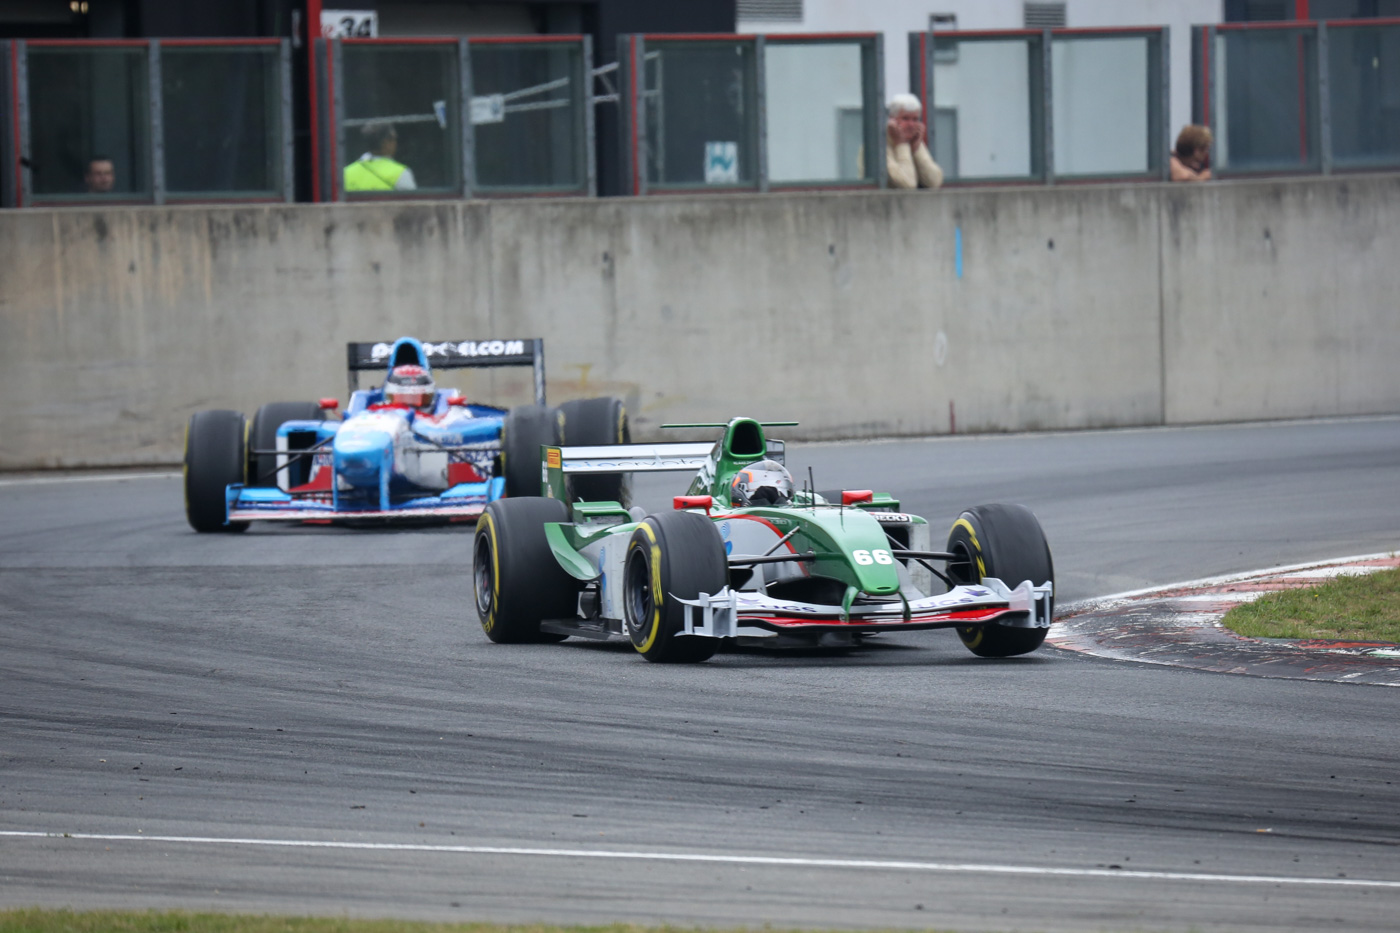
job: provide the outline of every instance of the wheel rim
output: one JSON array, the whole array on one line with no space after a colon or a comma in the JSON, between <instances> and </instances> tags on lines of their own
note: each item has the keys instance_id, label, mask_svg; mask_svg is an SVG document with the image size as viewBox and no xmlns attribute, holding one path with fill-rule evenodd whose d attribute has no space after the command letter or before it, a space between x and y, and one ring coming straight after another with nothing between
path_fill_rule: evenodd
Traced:
<instances>
[{"instance_id":1,"label":"wheel rim","mask_svg":"<svg viewBox=\"0 0 1400 933\"><path fill-rule=\"evenodd\" d=\"M947 574L960 584L973 585L980 582L975 569L975 560L970 550L964 542L958 541L950 547L950 553L956 555L946 563Z\"/></svg>"},{"instance_id":2,"label":"wheel rim","mask_svg":"<svg viewBox=\"0 0 1400 933\"><path fill-rule=\"evenodd\" d=\"M475 599L478 612L483 617L489 616L493 604L494 582L493 564L490 541L488 535L482 534L477 536L474 558Z\"/></svg>"},{"instance_id":3,"label":"wheel rim","mask_svg":"<svg viewBox=\"0 0 1400 933\"><path fill-rule=\"evenodd\" d=\"M650 583L650 569L648 557L643 548L634 548L628 557L624 580L624 609L628 626L631 631L639 636L645 632L653 617L654 607Z\"/></svg>"}]
</instances>

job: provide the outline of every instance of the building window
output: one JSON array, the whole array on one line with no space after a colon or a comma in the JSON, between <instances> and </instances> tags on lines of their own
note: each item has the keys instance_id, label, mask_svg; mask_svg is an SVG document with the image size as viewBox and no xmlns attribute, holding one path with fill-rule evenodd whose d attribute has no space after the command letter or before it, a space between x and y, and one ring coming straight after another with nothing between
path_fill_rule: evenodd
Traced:
<instances>
[{"instance_id":1,"label":"building window","mask_svg":"<svg viewBox=\"0 0 1400 933\"><path fill-rule=\"evenodd\" d=\"M803 18L803 0L737 0L737 19L741 21L786 22L801 22Z\"/></svg>"},{"instance_id":2,"label":"building window","mask_svg":"<svg viewBox=\"0 0 1400 933\"><path fill-rule=\"evenodd\" d=\"M1048 28L1062 28L1067 25L1066 2L1025 2L1024 7L1024 27L1041 29Z\"/></svg>"},{"instance_id":3,"label":"building window","mask_svg":"<svg viewBox=\"0 0 1400 933\"><path fill-rule=\"evenodd\" d=\"M934 61L939 62L956 62L958 58L958 48L956 42L946 41L941 41L937 38L940 34L957 31L957 15L953 13L934 13L929 15L929 31L935 33L935 42Z\"/></svg>"}]
</instances>

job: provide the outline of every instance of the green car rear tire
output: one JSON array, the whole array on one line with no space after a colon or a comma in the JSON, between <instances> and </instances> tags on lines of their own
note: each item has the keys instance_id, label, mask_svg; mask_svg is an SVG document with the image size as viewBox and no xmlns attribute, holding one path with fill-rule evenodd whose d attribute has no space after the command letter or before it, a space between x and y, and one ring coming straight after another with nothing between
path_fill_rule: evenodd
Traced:
<instances>
[{"instance_id":1,"label":"green car rear tire","mask_svg":"<svg viewBox=\"0 0 1400 933\"><path fill-rule=\"evenodd\" d=\"M561 568L548 545L544 524L568 521L568 508L555 499L525 497L493 501L478 520L474 537L473 566L475 601L479 620L488 638L495 643L553 642L568 636L540 632L540 621L548 619L576 619L581 584Z\"/></svg>"}]
</instances>

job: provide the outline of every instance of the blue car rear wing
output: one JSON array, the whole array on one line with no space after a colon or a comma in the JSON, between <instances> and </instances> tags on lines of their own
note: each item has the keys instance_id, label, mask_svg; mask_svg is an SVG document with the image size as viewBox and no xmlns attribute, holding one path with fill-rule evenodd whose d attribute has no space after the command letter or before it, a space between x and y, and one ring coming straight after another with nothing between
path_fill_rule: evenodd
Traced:
<instances>
[{"instance_id":1,"label":"blue car rear wing","mask_svg":"<svg viewBox=\"0 0 1400 933\"><path fill-rule=\"evenodd\" d=\"M401 338L395 342L347 343L348 384L352 395L358 388L358 372L370 370L380 370L386 373L395 366L407 364L421 365L429 369L443 369L512 366L533 366L535 402L545 405L544 342L541 338L472 341L420 342L412 338Z\"/></svg>"}]
</instances>

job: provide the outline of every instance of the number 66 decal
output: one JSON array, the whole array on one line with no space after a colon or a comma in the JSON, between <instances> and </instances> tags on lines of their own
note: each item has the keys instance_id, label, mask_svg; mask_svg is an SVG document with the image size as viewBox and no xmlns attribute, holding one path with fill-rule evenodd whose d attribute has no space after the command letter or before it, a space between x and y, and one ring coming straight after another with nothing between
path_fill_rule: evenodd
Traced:
<instances>
[{"instance_id":1,"label":"number 66 decal","mask_svg":"<svg viewBox=\"0 0 1400 933\"><path fill-rule=\"evenodd\" d=\"M852 556L856 564L863 565L882 564L886 565L893 564L894 560L889 550L876 548L871 550L863 549L857 549L852 552Z\"/></svg>"}]
</instances>

